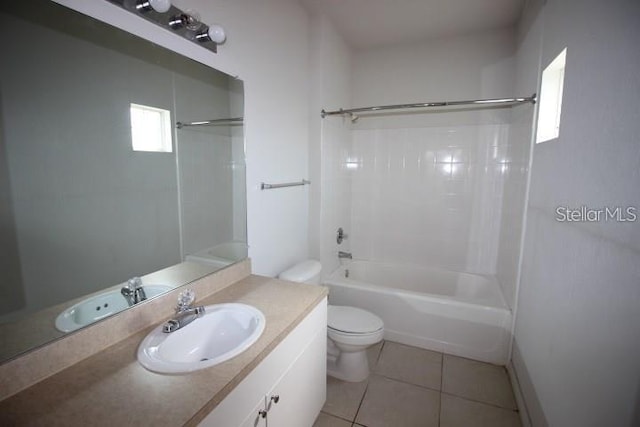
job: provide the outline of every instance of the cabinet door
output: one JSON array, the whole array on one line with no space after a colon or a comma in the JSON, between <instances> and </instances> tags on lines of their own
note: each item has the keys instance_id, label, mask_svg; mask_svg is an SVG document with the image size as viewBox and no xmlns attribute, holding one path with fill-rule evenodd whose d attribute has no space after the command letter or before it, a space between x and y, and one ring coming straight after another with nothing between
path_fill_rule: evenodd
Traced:
<instances>
[{"instance_id":1,"label":"cabinet door","mask_svg":"<svg viewBox=\"0 0 640 427\"><path fill-rule=\"evenodd\" d=\"M268 411L267 422L267 427L308 427L312 426L326 399L326 334L324 329L319 332L308 346L266 396L266 405Z\"/></svg>"},{"instance_id":2,"label":"cabinet door","mask_svg":"<svg viewBox=\"0 0 640 427\"><path fill-rule=\"evenodd\" d=\"M286 425L297 427L311 426L324 403L326 395L326 310L326 297L312 311L243 381L211 412L200 422L199 427L253 427L278 426L281 421L269 421L269 413L266 420L255 418L259 410L271 406L285 405L287 400L293 405L299 404L299 408L292 406L286 411L295 413L300 409L302 414L291 416L293 421ZM271 400L265 403L265 392L269 398L277 392L273 386L281 383L299 360L301 364L310 366L308 371L313 372L313 379L309 373L295 371L294 375L300 375L300 381L293 380L293 396L289 397L290 392L284 393L282 399L277 405ZM305 422L296 423L295 420L303 419L303 413ZM314 377L321 377L321 381Z\"/></svg>"},{"instance_id":3,"label":"cabinet door","mask_svg":"<svg viewBox=\"0 0 640 427\"><path fill-rule=\"evenodd\" d=\"M265 406L265 399L263 396L257 403L252 411L242 423L240 427L267 427L267 421L266 417L262 414L266 415Z\"/></svg>"}]
</instances>

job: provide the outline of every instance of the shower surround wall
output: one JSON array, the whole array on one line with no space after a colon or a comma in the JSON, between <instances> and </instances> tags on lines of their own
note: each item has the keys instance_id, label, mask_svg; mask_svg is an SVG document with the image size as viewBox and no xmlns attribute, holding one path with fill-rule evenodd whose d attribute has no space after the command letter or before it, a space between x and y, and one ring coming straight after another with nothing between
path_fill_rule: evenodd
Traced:
<instances>
[{"instance_id":1,"label":"shower surround wall","mask_svg":"<svg viewBox=\"0 0 640 427\"><path fill-rule=\"evenodd\" d=\"M501 245L511 245L510 231L502 225L503 212L508 212L508 218L516 218L524 199L524 191L519 195L520 184L525 182L529 151L528 141L510 138L511 108L477 110L459 109L441 111L387 113L361 119L353 125L351 150L345 161L351 176L351 247L354 257L386 262L417 264L492 275L507 268L500 262L515 262L501 255ZM513 28L498 30L416 44L355 52L353 60L353 106L363 106L428 101L438 101L523 96L513 93L513 60L515 37ZM501 284L509 306L513 307L515 277L504 275L507 280ZM505 198L505 190L517 192ZM340 118L325 119L339 124ZM529 109L529 105L513 107Z\"/></svg>"},{"instance_id":2,"label":"shower surround wall","mask_svg":"<svg viewBox=\"0 0 640 427\"><path fill-rule=\"evenodd\" d=\"M351 139L350 122L337 117L321 119L320 112L322 108L337 108L351 104L351 52L332 25L324 16L317 14L312 16L311 25L311 53L313 90L310 102L310 157L309 167L311 184L310 188L309 245L309 256L320 260L323 266L322 274L324 279L338 267L337 251L350 251L351 238L345 240L339 246L336 241L336 234L338 227L344 227L348 234L350 228L351 206L351 178L346 161L348 159Z\"/></svg>"},{"instance_id":3,"label":"shower surround wall","mask_svg":"<svg viewBox=\"0 0 640 427\"><path fill-rule=\"evenodd\" d=\"M505 167L500 156L508 136L508 124L480 125L423 127L390 129L355 130L353 137L353 159L358 168L353 174L352 199L352 249L357 257L386 262L436 266L455 271L465 271L493 275L495 268L500 218L500 206Z\"/></svg>"},{"instance_id":4,"label":"shower surround wall","mask_svg":"<svg viewBox=\"0 0 640 427\"><path fill-rule=\"evenodd\" d=\"M216 245L234 240L234 221L233 208L220 209L220 207L233 207L234 190L233 161L234 153L232 133L232 126L206 126L202 127L188 127L177 130L176 134L179 176L179 194L181 205L182 255L189 255ZM186 122L194 120L202 120L231 117L229 87L230 79L221 75L215 83L211 84L212 75L209 73L201 79L176 74L173 81L176 87L175 108L176 120ZM235 145L242 144L241 140L236 140Z\"/></svg>"}]
</instances>

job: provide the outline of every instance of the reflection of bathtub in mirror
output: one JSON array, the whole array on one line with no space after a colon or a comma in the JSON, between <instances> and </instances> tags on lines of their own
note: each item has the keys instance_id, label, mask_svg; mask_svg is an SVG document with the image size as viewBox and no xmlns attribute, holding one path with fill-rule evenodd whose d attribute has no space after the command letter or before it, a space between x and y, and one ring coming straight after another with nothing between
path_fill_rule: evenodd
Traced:
<instances>
[{"instance_id":1,"label":"reflection of bathtub in mirror","mask_svg":"<svg viewBox=\"0 0 640 427\"><path fill-rule=\"evenodd\" d=\"M35 342L46 343L64 336L67 332L63 332L56 328L56 318L75 305L81 303L99 295L113 291L120 293L120 289L127 283L120 283L102 290L38 311L26 317L19 317L12 321L0 323L0 336L3 344L0 348L0 360L7 360L19 353L27 346ZM172 289L203 277L221 268L202 263L183 262L158 271L142 276L143 283L154 284L161 284ZM155 297L148 294L147 299L139 304L143 304ZM94 321L97 322L110 316L104 316Z\"/></svg>"},{"instance_id":2,"label":"reflection of bathtub in mirror","mask_svg":"<svg viewBox=\"0 0 640 427\"><path fill-rule=\"evenodd\" d=\"M129 307L129 304L121 292L121 288L116 288L106 291L85 299L73 305L58 315L55 321L55 326L59 331L66 332L70 332L119 312ZM150 299L172 289L172 286L159 284L143 284L142 287L146 296L145 300Z\"/></svg>"},{"instance_id":3,"label":"reflection of bathtub in mirror","mask_svg":"<svg viewBox=\"0 0 640 427\"><path fill-rule=\"evenodd\" d=\"M245 242L237 241L232 241L214 246L185 256L185 261L191 262L202 263L220 268L234 263L247 257L248 246Z\"/></svg>"}]
</instances>

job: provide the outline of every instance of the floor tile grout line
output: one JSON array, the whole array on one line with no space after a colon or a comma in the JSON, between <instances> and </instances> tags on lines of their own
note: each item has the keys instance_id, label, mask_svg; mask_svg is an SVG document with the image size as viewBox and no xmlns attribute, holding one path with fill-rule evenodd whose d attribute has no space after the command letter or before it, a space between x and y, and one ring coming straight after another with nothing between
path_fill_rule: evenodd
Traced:
<instances>
[{"instance_id":1,"label":"floor tile grout line","mask_svg":"<svg viewBox=\"0 0 640 427\"><path fill-rule=\"evenodd\" d=\"M444 370L445 356L449 356L483 364L499 367L499 365L495 365L477 360L459 356L446 354L447 353L424 349L430 352L439 354L441 367L440 372L441 376L438 389L404 380L392 377L376 371L383 357L383 353L388 344L387 340L382 340L381 346L374 360L374 365L371 373L385 379L399 383L438 393L439 402L438 411L438 420L437 425L441 427L442 423L443 397L448 396L466 401L509 412L520 412L517 408L510 407L475 399L449 392L444 392ZM363 404L368 392L370 383L368 380L354 416L352 420L322 411L320 411L326 414L337 418L343 421L351 423L351 427L361 427L356 421L362 409ZM509 382L513 393L513 385ZM407 345L398 343L400 345Z\"/></svg>"},{"instance_id":2,"label":"floor tile grout line","mask_svg":"<svg viewBox=\"0 0 640 427\"><path fill-rule=\"evenodd\" d=\"M441 393L450 396L472 402L477 403L496 408L514 412L518 412L520 411L516 408L517 409L497 405L497 404L490 403L483 401L477 400L447 392L442 391Z\"/></svg>"},{"instance_id":3,"label":"floor tile grout line","mask_svg":"<svg viewBox=\"0 0 640 427\"><path fill-rule=\"evenodd\" d=\"M440 353L441 357L441 372L440 389L435 389L435 388L419 384L417 384L404 380L396 378L383 374L378 371L373 371L374 374L387 379L405 384L411 385L432 391L434 391L452 396L461 398L466 400L491 406L502 409L513 411L518 411L517 407L516 409L515 409L491 403L473 399L453 393L449 392L445 392L443 389L444 377L444 357L448 354ZM458 355L453 357L459 357ZM479 363L485 363L484 361Z\"/></svg>"},{"instance_id":4,"label":"floor tile grout line","mask_svg":"<svg viewBox=\"0 0 640 427\"><path fill-rule=\"evenodd\" d=\"M369 387L369 376L367 379L367 383L366 387L359 404L356 412L352 421L352 427L356 424L356 420L359 413ZM375 362L376 367L381 357L385 344L386 340L382 340L382 345L379 352Z\"/></svg>"},{"instance_id":5,"label":"floor tile grout line","mask_svg":"<svg viewBox=\"0 0 640 427\"><path fill-rule=\"evenodd\" d=\"M355 423L361 408L366 395L369 387L369 382L367 379L367 384L365 388L365 390L359 403L358 408L354 416L354 419L350 422Z\"/></svg>"},{"instance_id":6,"label":"floor tile grout line","mask_svg":"<svg viewBox=\"0 0 640 427\"><path fill-rule=\"evenodd\" d=\"M341 416L330 413L323 410L320 411L320 412L331 417L337 418L341 420L347 422L352 423L354 422L350 420Z\"/></svg>"},{"instance_id":7,"label":"floor tile grout line","mask_svg":"<svg viewBox=\"0 0 640 427\"><path fill-rule=\"evenodd\" d=\"M383 340L382 343L380 350L378 353L377 357L376 357L374 369L376 368L378 364L382 355L382 353L384 349L386 342L386 340Z\"/></svg>"},{"instance_id":8,"label":"floor tile grout line","mask_svg":"<svg viewBox=\"0 0 640 427\"><path fill-rule=\"evenodd\" d=\"M441 372L440 385L439 396L438 417L438 426L441 427L442 423L442 400L444 376L444 353L441 353Z\"/></svg>"},{"instance_id":9,"label":"floor tile grout line","mask_svg":"<svg viewBox=\"0 0 640 427\"><path fill-rule=\"evenodd\" d=\"M442 352L441 357L441 370L440 387L440 391L444 390L443 389L444 377L444 355Z\"/></svg>"},{"instance_id":10,"label":"floor tile grout line","mask_svg":"<svg viewBox=\"0 0 640 427\"><path fill-rule=\"evenodd\" d=\"M446 392L429 387L408 382L376 373L375 374L386 379L413 386L439 393L440 402L439 413L439 426L440 424L440 418L442 402L442 394L443 394L468 401L512 412L520 412L516 409L501 406L491 403L473 399L448 392ZM366 387L353 420L349 420L332 414L331 415L352 423L355 423L365 397L369 387L369 382Z\"/></svg>"},{"instance_id":11,"label":"floor tile grout line","mask_svg":"<svg viewBox=\"0 0 640 427\"><path fill-rule=\"evenodd\" d=\"M435 388L419 384L417 384L404 380L392 377L384 374L377 370L377 365L382 355L386 342L388 341L384 340L383 345L379 354L378 359L376 363L376 368L372 370L372 374L373 373L384 378L400 382L406 384L415 386L434 391L440 392L442 387L442 368L444 353L430 350L425 350L433 353L437 353L440 357L441 370L440 389L435 389ZM408 345L393 342L393 343L401 345L408 347L413 347ZM417 348L416 346L412 348Z\"/></svg>"},{"instance_id":12,"label":"floor tile grout line","mask_svg":"<svg viewBox=\"0 0 640 427\"><path fill-rule=\"evenodd\" d=\"M431 391L440 392L441 392L441 390L431 387L423 385L412 383L408 381L403 380L388 376L381 374L377 372L374 372L375 375L382 377L386 379L417 387Z\"/></svg>"}]
</instances>

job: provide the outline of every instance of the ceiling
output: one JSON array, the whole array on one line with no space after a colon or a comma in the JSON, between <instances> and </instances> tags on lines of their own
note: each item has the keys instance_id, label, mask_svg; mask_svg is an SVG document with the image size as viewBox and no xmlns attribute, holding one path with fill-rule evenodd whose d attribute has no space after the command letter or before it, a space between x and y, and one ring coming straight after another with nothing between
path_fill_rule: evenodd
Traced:
<instances>
[{"instance_id":1,"label":"ceiling","mask_svg":"<svg viewBox=\"0 0 640 427\"><path fill-rule=\"evenodd\" d=\"M526 0L301 0L311 11L324 13L334 25L347 44L356 49L363 49L422 41L430 39L455 36L474 32L506 27L516 24Z\"/></svg>"}]
</instances>

